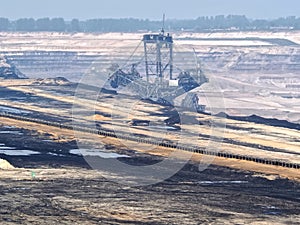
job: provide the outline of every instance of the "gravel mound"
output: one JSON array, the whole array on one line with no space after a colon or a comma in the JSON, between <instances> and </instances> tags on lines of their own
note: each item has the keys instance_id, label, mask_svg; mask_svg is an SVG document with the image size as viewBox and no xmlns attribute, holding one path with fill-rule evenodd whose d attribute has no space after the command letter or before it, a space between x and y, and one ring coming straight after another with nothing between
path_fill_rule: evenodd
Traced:
<instances>
[{"instance_id":1,"label":"gravel mound","mask_svg":"<svg viewBox=\"0 0 300 225\"><path fill-rule=\"evenodd\" d=\"M15 169L15 167L13 166L7 161L3 159L0 159L0 170L8 170Z\"/></svg>"}]
</instances>

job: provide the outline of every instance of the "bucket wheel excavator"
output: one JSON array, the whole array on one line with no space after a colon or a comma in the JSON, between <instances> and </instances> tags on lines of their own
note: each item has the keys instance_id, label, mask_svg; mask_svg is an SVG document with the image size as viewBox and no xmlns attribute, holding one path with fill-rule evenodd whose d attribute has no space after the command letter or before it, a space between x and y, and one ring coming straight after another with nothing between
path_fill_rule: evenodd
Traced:
<instances>
[{"instance_id":1,"label":"bucket wheel excavator","mask_svg":"<svg viewBox=\"0 0 300 225\"><path fill-rule=\"evenodd\" d=\"M147 34L143 35L142 43L143 45L143 55L142 60L131 64L127 70L120 68L116 65L112 66L112 70L113 72L109 78L110 86L115 89L122 87L128 88L134 93L145 99L149 99L157 103L165 105L174 105L175 98L185 94L185 99L184 97L181 103L181 107L188 108L192 108L198 111L204 111L206 107L198 103L199 99L196 93L191 91L209 81L204 74L197 60L193 60L193 66L186 70L181 70L178 66L180 63L184 66L184 59L180 62L182 60L174 58L173 47L173 37L168 33L166 35L163 28L159 34ZM173 62L177 60L177 67Z\"/></svg>"}]
</instances>

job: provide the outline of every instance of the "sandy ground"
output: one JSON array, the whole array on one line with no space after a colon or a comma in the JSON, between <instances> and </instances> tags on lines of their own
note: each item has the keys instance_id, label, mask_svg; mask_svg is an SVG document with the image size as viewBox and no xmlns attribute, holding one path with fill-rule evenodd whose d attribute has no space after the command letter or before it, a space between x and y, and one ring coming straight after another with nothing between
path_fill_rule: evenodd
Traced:
<instances>
[{"instance_id":1,"label":"sandy ground","mask_svg":"<svg viewBox=\"0 0 300 225\"><path fill-rule=\"evenodd\" d=\"M249 171L256 172L262 176L272 179L281 177L282 178L288 178L300 182L300 176L299 171L295 169L283 168L277 166L265 165L256 163L233 159L227 159L216 157L207 159L211 164L216 165L228 167L239 170ZM97 135L90 134L88 135L81 133L79 141L83 143L89 143L93 146L97 146L105 144L112 145L121 152L123 151L119 149L125 149L130 147L130 150L158 156L169 157L173 157L172 154L174 150L166 148L161 147L153 146L146 144L137 143L129 141L123 142L115 138L102 137L102 138ZM47 134L51 135L51 139L61 143L74 141L76 138L73 131L58 128L50 127L45 125L37 124L29 122L18 121L10 119L4 118L0 118L0 123L10 126L28 129L32 129L36 130L40 134ZM197 163L202 162L204 156L200 154L180 153L183 158L190 158Z\"/></svg>"},{"instance_id":2,"label":"sandy ground","mask_svg":"<svg viewBox=\"0 0 300 225\"><path fill-rule=\"evenodd\" d=\"M83 125L93 127L95 122L99 123L103 129L107 129L114 130L118 135L118 132L128 132L132 135L150 137L154 137L187 145L191 143L196 146L202 148L207 148L212 145L216 146L214 151L224 152L252 156L258 156L262 158L280 160L287 162L300 163L300 147L299 138L300 134L299 130L271 126L227 119L217 118L201 114L189 113L185 112L179 116L195 118L193 123L182 123L180 132L172 132L164 129L156 130L149 127L134 126L130 126L129 122L133 119L139 119L148 120L165 126L164 120L168 118L170 109L134 98L122 95L116 96L109 94L101 94L96 101L97 92L86 90L74 99L73 93L74 87L65 87L64 89L72 92L60 93L60 87L51 87L49 90L39 86L25 85L21 83L15 83L11 81L2 81L0 86L5 87L5 91L11 91L11 98L13 98L14 106L23 109L35 111L46 114L71 120L76 120ZM19 101L14 98L15 92L30 93L30 97L26 99L26 104L22 99ZM4 106L9 106L11 100L8 99L0 101ZM221 143L216 142L215 139L222 139ZM79 138L87 138L83 135L79 135ZM76 114L76 110L81 112ZM38 96L39 101L35 100Z\"/></svg>"},{"instance_id":3,"label":"sandy ground","mask_svg":"<svg viewBox=\"0 0 300 225\"><path fill-rule=\"evenodd\" d=\"M103 178L101 173L89 170L76 168L56 169L42 169L26 170L22 169L6 171L0 171L1 201L0 219L2 224L123 224L227 224L296 224L300 223L297 195L297 185L283 180L270 181L260 178L242 178L245 183L238 184L230 183L230 180L239 178L239 173L226 169L221 173L217 168L211 168L205 173L200 174L194 171L195 166L189 166L167 181L148 187L134 188L123 186L110 182ZM222 176L221 180L227 180L229 183L208 183L205 179L213 179L220 180L219 176ZM34 171L35 177L31 177Z\"/></svg>"},{"instance_id":4,"label":"sandy ground","mask_svg":"<svg viewBox=\"0 0 300 225\"><path fill-rule=\"evenodd\" d=\"M171 178L149 186L133 187L122 184L123 179L132 179L121 172L115 173L104 170L91 170L88 164L79 156L69 154L69 150L77 147L73 131L25 122L17 121L5 118L0 118L1 130L10 130L19 131L23 135L13 134L1 134L0 141L7 146L14 146L21 150L30 147L31 150L42 152L40 155L26 156L2 156L12 164L16 169L0 170L0 219L2 224L150 224L296 224L300 223L299 212L299 174L297 170L287 169L234 160L215 158L205 171L199 171L199 162L203 161L203 156L195 154L189 162ZM151 150L145 146L128 143L130 149L115 139L83 134L81 141L92 146L100 144L109 147L110 151L126 154L131 158L121 158L121 162L136 166L153 164L171 155L173 151L165 148L155 148ZM256 125L263 129L264 125ZM278 132L281 128L273 128Z\"/></svg>"},{"instance_id":5,"label":"sandy ground","mask_svg":"<svg viewBox=\"0 0 300 225\"><path fill-rule=\"evenodd\" d=\"M197 154L179 153L180 158L191 158L180 171L170 178L150 186L133 187L111 182L134 179L121 172L113 174L103 170L93 170L81 156L70 154L70 150L83 146L95 147L104 146L105 150L115 153L125 154L130 157L117 159L124 163L136 166L151 165L169 158L173 158L174 150L96 136L83 134L37 124L0 118L1 129L0 142L6 146L39 152L36 156L11 156L1 153L0 158L7 160L11 165L1 160L3 168L0 172L0 216L1 224L184 224L300 224L299 171L232 159L210 158ZM194 47L199 57L203 59L206 74L211 79L211 83L197 90L203 104L214 112L226 109L227 113L233 115L247 115L256 114L261 116L277 118L299 123L299 88L289 88L288 84L298 84L297 69L299 46L283 46L263 40L218 41L213 38L281 38L300 44L299 32L281 32L273 33L265 32L200 34L182 33L174 34L180 45L179 52ZM204 115L190 115L200 124L181 125L185 133L182 143L196 145L204 148L211 144L218 147L218 151L300 163L299 130L226 119L227 130L223 131L217 127L213 132L210 126L215 119ZM105 65L115 58L122 63L140 41L141 34L95 34L21 33L1 33L0 38L2 50L14 55L38 51L76 52L77 56L70 56L75 63L75 57L94 56L96 61L88 67ZM165 108L130 98L123 99L121 104L114 103L111 109L112 96L108 95L99 96L98 103L94 101L95 92L87 91L76 103L84 116L76 118L78 123L88 125L95 122L100 124L102 128L119 131L129 131L133 135L153 136L175 142L181 137L178 133L165 130L154 131L146 127L133 127L128 124L133 119L147 119L161 123L166 119ZM12 111L38 118L42 118L69 124L74 100L72 87L61 87L31 86L32 80L23 81L0 81L2 110L14 106ZM265 67L272 65L273 56L277 56L278 70L267 71ZM224 138L221 145L208 141L213 135ZM199 170L202 161L209 162L206 170ZM59 75L60 65L53 64L54 74ZM54 59L59 61L65 69L64 60ZM218 105L221 93L223 105ZM212 40L196 40L200 38L209 38ZM129 112L127 105L134 106ZM142 50L137 49L137 58ZM95 114L87 113L95 110ZM99 81L92 78L91 82Z\"/></svg>"}]
</instances>

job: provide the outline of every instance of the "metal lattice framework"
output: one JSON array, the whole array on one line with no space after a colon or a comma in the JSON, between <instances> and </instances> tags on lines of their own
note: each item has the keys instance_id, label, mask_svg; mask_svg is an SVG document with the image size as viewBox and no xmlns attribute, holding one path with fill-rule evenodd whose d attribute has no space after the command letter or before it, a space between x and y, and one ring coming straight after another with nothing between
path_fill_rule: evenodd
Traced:
<instances>
[{"instance_id":1,"label":"metal lattice framework","mask_svg":"<svg viewBox=\"0 0 300 225\"><path fill-rule=\"evenodd\" d=\"M143 37L144 48L146 71L146 78L148 83L152 81L156 82L158 79L161 84L163 79L168 79L172 80L173 70L173 38L169 34L165 35L163 32L159 34L145 34Z\"/></svg>"}]
</instances>

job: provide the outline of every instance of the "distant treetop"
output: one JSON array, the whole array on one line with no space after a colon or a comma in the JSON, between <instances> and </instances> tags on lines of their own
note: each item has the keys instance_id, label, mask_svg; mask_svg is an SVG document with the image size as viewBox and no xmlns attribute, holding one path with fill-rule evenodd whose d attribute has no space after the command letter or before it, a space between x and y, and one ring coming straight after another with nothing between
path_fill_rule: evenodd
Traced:
<instances>
[{"instance_id":1,"label":"distant treetop","mask_svg":"<svg viewBox=\"0 0 300 225\"><path fill-rule=\"evenodd\" d=\"M23 18L13 21L6 18L0 18L0 31L13 31L32 32L36 31L65 32L126 32L149 31L158 31L162 25L162 21L151 21L147 19L135 19L131 18L115 19L92 19L83 21L79 21L77 18L70 21L66 21L62 18L42 18L38 19L28 18ZM208 16L199 17L195 19L183 20L167 20L165 24L166 29L170 31L182 31L182 30L198 32L224 31L239 30L300 30L300 18L293 16L280 18L271 20L259 19L249 19L245 16L241 15L230 15L226 16L222 15L208 17Z\"/></svg>"}]
</instances>

